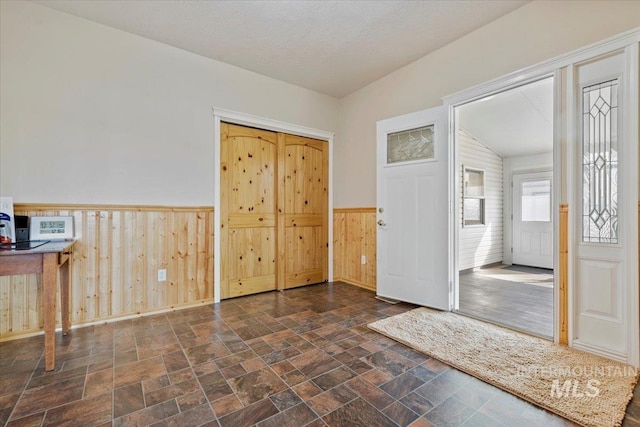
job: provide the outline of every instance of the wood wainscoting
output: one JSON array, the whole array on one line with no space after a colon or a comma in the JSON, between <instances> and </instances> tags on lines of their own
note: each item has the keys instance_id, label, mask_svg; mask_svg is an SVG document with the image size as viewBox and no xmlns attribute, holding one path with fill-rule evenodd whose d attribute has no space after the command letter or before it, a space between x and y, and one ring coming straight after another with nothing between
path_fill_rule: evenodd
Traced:
<instances>
[{"instance_id":1,"label":"wood wainscoting","mask_svg":"<svg viewBox=\"0 0 640 427\"><path fill-rule=\"evenodd\" d=\"M560 344L568 345L568 263L569 259L568 240L568 226L569 222L568 218L568 204L560 204L559 219L559 271L558 275L559 281L558 287L559 297L559 335L558 340Z\"/></svg>"},{"instance_id":2,"label":"wood wainscoting","mask_svg":"<svg viewBox=\"0 0 640 427\"><path fill-rule=\"evenodd\" d=\"M213 296L213 207L189 207L14 204L15 214L32 216L51 215L70 215L74 217L77 243L74 248L71 278L71 321L74 326L212 302ZM41 280L39 275L20 275L0 278L0 341L39 333L43 327ZM158 282L157 269L166 269L166 281Z\"/></svg>"},{"instance_id":3,"label":"wood wainscoting","mask_svg":"<svg viewBox=\"0 0 640 427\"><path fill-rule=\"evenodd\" d=\"M334 279L372 290L376 291L376 208L338 208L333 210L333 251ZM362 265L362 256L366 256L366 263Z\"/></svg>"}]
</instances>

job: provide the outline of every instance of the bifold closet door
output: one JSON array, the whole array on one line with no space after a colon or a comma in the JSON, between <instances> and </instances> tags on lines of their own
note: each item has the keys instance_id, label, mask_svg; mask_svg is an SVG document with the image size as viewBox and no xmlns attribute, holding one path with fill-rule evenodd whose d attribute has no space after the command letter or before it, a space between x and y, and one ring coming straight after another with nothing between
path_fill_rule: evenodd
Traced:
<instances>
[{"instance_id":1,"label":"bifold closet door","mask_svg":"<svg viewBox=\"0 0 640 427\"><path fill-rule=\"evenodd\" d=\"M221 251L221 299L323 282L328 278L328 147L324 141L221 123L221 181L220 185Z\"/></svg>"},{"instance_id":2,"label":"bifold closet door","mask_svg":"<svg viewBox=\"0 0 640 427\"><path fill-rule=\"evenodd\" d=\"M279 170L284 183L279 189L278 197L280 206L278 226L279 242L284 242L279 251L278 278L278 288L289 288L323 282L328 279L328 146L326 142L287 134L278 134Z\"/></svg>"},{"instance_id":3,"label":"bifold closet door","mask_svg":"<svg viewBox=\"0 0 640 427\"><path fill-rule=\"evenodd\" d=\"M276 289L276 238L277 156L277 133L223 123L221 127L221 207L221 299L251 294Z\"/></svg>"}]
</instances>

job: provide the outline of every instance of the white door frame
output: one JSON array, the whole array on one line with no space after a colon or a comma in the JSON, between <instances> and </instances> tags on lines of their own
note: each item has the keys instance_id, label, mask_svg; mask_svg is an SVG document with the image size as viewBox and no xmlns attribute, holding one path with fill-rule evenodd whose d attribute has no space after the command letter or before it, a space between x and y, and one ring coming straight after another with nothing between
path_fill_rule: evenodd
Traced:
<instances>
[{"instance_id":1,"label":"white door frame","mask_svg":"<svg viewBox=\"0 0 640 427\"><path fill-rule=\"evenodd\" d=\"M333 175L332 171L333 163L333 147L334 133L283 122L261 117L213 107L214 123L214 256L214 303L220 302L220 265L221 261L220 232L220 177L220 142L221 122L225 122L257 128L327 141L329 153L328 190L328 281L333 281Z\"/></svg>"},{"instance_id":2,"label":"white door frame","mask_svg":"<svg viewBox=\"0 0 640 427\"><path fill-rule=\"evenodd\" d=\"M453 285L453 302L454 310L459 310L459 256L458 252L460 231L457 225L459 216L456 195L457 189L461 187L460 176L456 167L459 163L458 149L456 108L468 103L496 94L552 77L554 78L554 119L559 111L558 98L560 82L560 72L552 67L535 66L480 85L444 98L442 99L449 110L449 135L450 181L450 217L449 222L454 225L450 227L450 259L454 260L450 265L450 280ZM558 120L554 120L553 166L553 182L561 182L560 168L555 166L560 164L561 158L561 151L558 143L561 129ZM554 233L553 249L554 283L559 281L558 273L559 253L557 241L557 233ZM554 289L554 340L557 341L559 334L557 328L559 297L556 286ZM552 203L557 204L561 200L560 185L554 185L552 189ZM559 217L558 209L552 209L553 223L558 225Z\"/></svg>"},{"instance_id":3,"label":"white door frame","mask_svg":"<svg viewBox=\"0 0 640 427\"><path fill-rule=\"evenodd\" d=\"M564 126L570 118L564 106L560 105L560 101L567 90L567 71L572 65L616 50L627 49L628 55L635 56L635 61L629 61L630 75L638 75L638 43L640 43L640 27L639 27L574 51L447 96L442 99L449 111L450 187L455 189L459 183L455 169L458 159L455 141L456 135L455 108L464 104L550 76L554 76L554 148L553 152L554 174L553 179L556 184L553 191L554 209L554 224L559 224L558 203L573 203L576 194L565 194L563 182L566 177L575 175L570 162L567 162L567 148L572 148L565 138L566 130ZM639 355L640 334L638 322L639 317L638 266L629 278L629 300L635 302L629 311L627 320L629 325L628 341L629 345L628 363L638 367L640 362ZM450 256L454 261L451 265L450 276L454 283L454 309L458 309L458 286L457 273L459 264L457 251L458 233L457 227L450 227ZM571 339L573 316L573 262L569 261L569 344L572 345ZM559 341L559 295L557 285L554 289L554 340ZM554 233L554 271L557 276L559 261L558 233ZM637 98L639 89L637 80L630 83L631 95ZM455 223L456 210L453 199L450 206L450 222ZM628 115L638 117L638 103L632 103ZM574 248L576 236L569 228L569 248ZM630 257L638 256L638 246L628 248ZM638 128L631 126L630 132L635 132L635 141L638 137ZM636 207L633 213L629 212L637 221L638 213ZM629 195L637 199L639 194ZM558 282L558 276L553 280Z\"/></svg>"}]
</instances>

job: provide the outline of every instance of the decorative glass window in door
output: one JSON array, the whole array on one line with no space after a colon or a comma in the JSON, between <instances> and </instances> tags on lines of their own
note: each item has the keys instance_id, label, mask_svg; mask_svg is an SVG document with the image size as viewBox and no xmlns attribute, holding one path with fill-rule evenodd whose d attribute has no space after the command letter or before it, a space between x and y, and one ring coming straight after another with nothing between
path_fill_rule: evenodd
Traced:
<instances>
[{"instance_id":1,"label":"decorative glass window in door","mask_svg":"<svg viewBox=\"0 0 640 427\"><path fill-rule=\"evenodd\" d=\"M463 226L476 225L481 225L485 224L485 184L484 171L480 170L463 167L463 204L462 208L463 218Z\"/></svg>"},{"instance_id":2,"label":"decorative glass window in door","mask_svg":"<svg viewBox=\"0 0 640 427\"><path fill-rule=\"evenodd\" d=\"M397 132L387 134L387 164L410 161L434 159L435 155L434 144L434 125L430 125L424 127Z\"/></svg>"},{"instance_id":3,"label":"decorative glass window in door","mask_svg":"<svg viewBox=\"0 0 640 427\"><path fill-rule=\"evenodd\" d=\"M583 192L582 223L583 232L582 241L587 242L613 244L618 244L618 78L609 81L584 87L582 93L582 152Z\"/></svg>"}]
</instances>

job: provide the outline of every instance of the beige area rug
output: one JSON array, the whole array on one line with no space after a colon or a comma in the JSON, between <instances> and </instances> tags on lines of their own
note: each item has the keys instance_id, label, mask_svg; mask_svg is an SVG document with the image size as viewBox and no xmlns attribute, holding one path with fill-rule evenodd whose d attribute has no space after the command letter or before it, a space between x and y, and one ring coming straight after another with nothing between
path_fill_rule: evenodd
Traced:
<instances>
[{"instance_id":1,"label":"beige area rug","mask_svg":"<svg viewBox=\"0 0 640 427\"><path fill-rule=\"evenodd\" d=\"M370 328L456 368L579 424L596 427L619 426L624 418L626 407L632 396L637 379L637 369L608 359L567 348L544 340L455 314L422 308L414 310L369 324Z\"/></svg>"}]
</instances>

